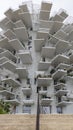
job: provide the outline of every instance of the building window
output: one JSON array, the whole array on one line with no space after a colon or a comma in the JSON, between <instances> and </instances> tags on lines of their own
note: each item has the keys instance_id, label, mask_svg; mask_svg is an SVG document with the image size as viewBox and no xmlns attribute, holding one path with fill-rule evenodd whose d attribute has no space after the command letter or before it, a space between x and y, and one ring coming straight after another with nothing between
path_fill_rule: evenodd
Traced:
<instances>
[{"instance_id":1,"label":"building window","mask_svg":"<svg viewBox=\"0 0 73 130\"><path fill-rule=\"evenodd\" d=\"M47 89L46 85L45 87L44 85L43 90L46 91Z\"/></svg>"},{"instance_id":2,"label":"building window","mask_svg":"<svg viewBox=\"0 0 73 130\"><path fill-rule=\"evenodd\" d=\"M62 111L62 107L59 107L58 105L57 109L57 113L64 113Z\"/></svg>"},{"instance_id":3,"label":"building window","mask_svg":"<svg viewBox=\"0 0 73 130\"><path fill-rule=\"evenodd\" d=\"M41 112L40 110L41 114L50 114L51 112L51 106L41 106Z\"/></svg>"},{"instance_id":4,"label":"building window","mask_svg":"<svg viewBox=\"0 0 73 130\"><path fill-rule=\"evenodd\" d=\"M31 106L29 105L25 105L27 106L23 106L23 113L27 113L31 114Z\"/></svg>"},{"instance_id":5,"label":"building window","mask_svg":"<svg viewBox=\"0 0 73 130\"><path fill-rule=\"evenodd\" d=\"M45 62L45 58L43 57L42 56L42 61Z\"/></svg>"},{"instance_id":6,"label":"building window","mask_svg":"<svg viewBox=\"0 0 73 130\"><path fill-rule=\"evenodd\" d=\"M27 84L30 84L30 79L28 78L27 80Z\"/></svg>"},{"instance_id":7,"label":"building window","mask_svg":"<svg viewBox=\"0 0 73 130\"><path fill-rule=\"evenodd\" d=\"M28 100L30 100L30 95L27 95L26 98Z\"/></svg>"}]
</instances>

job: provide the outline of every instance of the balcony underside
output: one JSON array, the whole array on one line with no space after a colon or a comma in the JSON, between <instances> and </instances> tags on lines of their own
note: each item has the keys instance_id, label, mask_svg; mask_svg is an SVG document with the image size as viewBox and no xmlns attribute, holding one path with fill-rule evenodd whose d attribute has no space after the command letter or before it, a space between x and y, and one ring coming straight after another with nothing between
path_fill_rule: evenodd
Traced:
<instances>
[{"instance_id":1,"label":"balcony underside","mask_svg":"<svg viewBox=\"0 0 73 130\"><path fill-rule=\"evenodd\" d=\"M52 76L54 80L58 80L59 79L63 76L67 74L67 71L61 70L57 70Z\"/></svg>"},{"instance_id":2,"label":"balcony underside","mask_svg":"<svg viewBox=\"0 0 73 130\"><path fill-rule=\"evenodd\" d=\"M17 38L21 41L27 41L28 39L28 34L26 29L24 28L26 27L21 27L17 28L14 28L14 32L15 32Z\"/></svg>"},{"instance_id":3,"label":"balcony underside","mask_svg":"<svg viewBox=\"0 0 73 130\"><path fill-rule=\"evenodd\" d=\"M19 13L19 15L21 19L27 28L31 28L32 27L32 23L31 16L29 12L21 12L23 13Z\"/></svg>"},{"instance_id":4,"label":"balcony underside","mask_svg":"<svg viewBox=\"0 0 73 130\"><path fill-rule=\"evenodd\" d=\"M2 94L4 96L14 96L14 93L10 92L6 90L2 90L1 92L0 90L0 94Z\"/></svg>"},{"instance_id":5,"label":"balcony underside","mask_svg":"<svg viewBox=\"0 0 73 130\"><path fill-rule=\"evenodd\" d=\"M14 105L14 104L17 105L21 103L16 99L12 99L14 100L5 100L3 101Z\"/></svg>"},{"instance_id":6,"label":"balcony underside","mask_svg":"<svg viewBox=\"0 0 73 130\"><path fill-rule=\"evenodd\" d=\"M34 104L34 100L30 99L32 100L23 100L23 104L26 105L33 105Z\"/></svg>"},{"instance_id":7,"label":"balcony underside","mask_svg":"<svg viewBox=\"0 0 73 130\"><path fill-rule=\"evenodd\" d=\"M5 78L7 79L3 79L2 82L3 82L10 85L11 86L15 87L19 87L20 85L21 84L17 81L11 78Z\"/></svg>"},{"instance_id":8,"label":"balcony underside","mask_svg":"<svg viewBox=\"0 0 73 130\"><path fill-rule=\"evenodd\" d=\"M62 96L68 93L70 91L66 90L59 90L54 94L57 96Z\"/></svg>"},{"instance_id":9,"label":"balcony underside","mask_svg":"<svg viewBox=\"0 0 73 130\"><path fill-rule=\"evenodd\" d=\"M28 73L26 68L18 67L20 68L16 68L16 72L19 76L21 78L27 78L28 77Z\"/></svg>"},{"instance_id":10,"label":"balcony underside","mask_svg":"<svg viewBox=\"0 0 73 130\"><path fill-rule=\"evenodd\" d=\"M73 103L73 102L63 101L60 102L56 105L59 106L66 106Z\"/></svg>"},{"instance_id":11,"label":"balcony underside","mask_svg":"<svg viewBox=\"0 0 73 130\"><path fill-rule=\"evenodd\" d=\"M37 82L38 86L49 86L51 84L52 80L52 78L48 78L50 77L46 78L38 78Z\"/></svg>"},{"instance_id":12,"label":"balcony underside","mask_svg":"<svg viewBox=\"0 0 73 130\"><path fill-rule=\"evenodd\" d=\"M41 100L41 104L42 106L46 105L46 106L50 105L53 100L54 99L44 98L42 99Z\"/></svg>"},{"instance_id":13,"label":"balcony underside","mask_svg":"<svg viewBox=\"0 0 73 130\"><path fill-rule=\"evenodd\" d=\"M1 63L1 67L2 67L13 72L17 71L16 70L16 66L17 68L16 64L15 64L10 61L8 61L4 62L2 65Z\"/></svg>"},{"instance_id":14,"label":"balcony underside","mask_svg":"<svg viewBox=\"0 0 73 130\"><path fill-rule=\"evenodd\" d=\"M9 41L9 43L16 51L23 50L24 50L24 47L21 42L17 39L13 39Z\"/></svg>"},{"instance_id":15,"label":"balcony underside","mask_svg":"<svg viewBox=\"0 0 73 130\"><path fill-rule=\"evenodd\" d=\"M23 64L31 64L32 63L32 59L31 55L29 51L25 52L24 50L24 52L20 52L19 55L20 58Z\"/></svg>"},{"instance_id":16,"label":"balcony underside","mask_svg":"<svg viewBox=\"0 0 73 130\"><path fill-rule=\"evenodd\" d=\"M45 44L44 39L35 39L34 41L35 51L41 51L43 45Z\"/></svg>"},{"instance_id":17,"label":"balcony underside","mask_svg":"<svg viewBox=\"0 0 73 130\"><path fill-rule=\"evenodd\" d=\"M30 95L31 93L31 88L29 88L25 87L27 88L22 88L23 93L26 95Z\"/></svg>"},{"instance_id":18,"label":"balcony underside","mask_svg":"<svg viewBox=\"0 0 73 130\"><path fill-rule=\"evenodd\" d=\"M53 58L55 54L55 47L43 47L42 50L41 54L43 58L44 57Z\"/></svg>"},{"instance_id":19,"label":"balcony underside","mask_svg":"<svg viewBox=\"0 0 73 130\"><path fill-rule=\"evenodd\" d=\"M49 66L50 68L51 62L46 62L40 61L38 65L38 69L39 71L43 71L48 70Z\"/></svg>"}]
</instances>

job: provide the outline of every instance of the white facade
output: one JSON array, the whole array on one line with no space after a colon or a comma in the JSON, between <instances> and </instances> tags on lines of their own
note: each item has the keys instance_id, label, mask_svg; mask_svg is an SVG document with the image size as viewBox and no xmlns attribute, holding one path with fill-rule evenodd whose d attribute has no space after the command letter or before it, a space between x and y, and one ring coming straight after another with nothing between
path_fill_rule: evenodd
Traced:
<instances>
[{"instance_id":1,"label":"white facade","mask_svg":"<svg viewBox=\"0 0 73 130\"><path fill-rule=\"evenodd\" d=\"M52 3L50 3L42 1L41 6L39 9L34 5L31 3L26 3L26 2L19 6L17 10L8 9L5 13L5 18L1 21L0 22L0 27L4 30L1 32L0 45L0 98L5 102L9 102L11 105L11 113L25 113L36 114L37 108L37 87L39 87L40 103L40 112L44 114L55 113L59 113L68 114L73 113L73 24L71 24L65 25L63 21L68 17L68 15L65 10L60 10L58 13L51 17L50 16L51 9L52 7Z\"/></svg>"}]
</instances>

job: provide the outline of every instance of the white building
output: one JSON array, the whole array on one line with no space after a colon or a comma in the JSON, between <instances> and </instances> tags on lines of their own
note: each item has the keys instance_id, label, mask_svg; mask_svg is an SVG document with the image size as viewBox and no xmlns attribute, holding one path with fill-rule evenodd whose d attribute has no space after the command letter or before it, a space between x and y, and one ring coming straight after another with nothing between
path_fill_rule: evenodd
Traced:
<instances>
[{"instance_id":1,"label":"white building","mask_svg":"<svg viewBox=\"0 0 73 130\"><path fill-rule=\"evenodd\" d=\"M68 114L73 113L73 24L69 24L65 25L63 21L68 17L68 15L65 10L60 10L58 13L51 17L50 14L52 6L52 3L42 1L41 6L41 7L36 6L31 3L26 3L26 2L19 6L20 7L16 10L8 9L5 13L5 17L4 19L0 21L0 26L3 30L0 35L0 98L5 102L9 102L11 105L11 113L25 113L36 114L37 106L37 87L39 87L40 103L40 112L44 114L53 113L59 113Z\"/></svg>"}]
</instances>

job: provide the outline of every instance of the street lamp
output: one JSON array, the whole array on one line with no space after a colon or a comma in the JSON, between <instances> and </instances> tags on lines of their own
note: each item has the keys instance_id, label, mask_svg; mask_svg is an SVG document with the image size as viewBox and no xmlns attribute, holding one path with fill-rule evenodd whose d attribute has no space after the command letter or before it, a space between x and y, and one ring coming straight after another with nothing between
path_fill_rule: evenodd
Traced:
<instances>
[{"instance_id":1,"label":"street lamp","mask_svg":"<svg viewBox=\"0 0 73 130\"><path fill-rule=\"evenodd\" d=\"M36 130L39 130L40 128L40 110L39 97L39 87L37 87L37 108L36 121Z\"/></svg>"}]
</instances>

